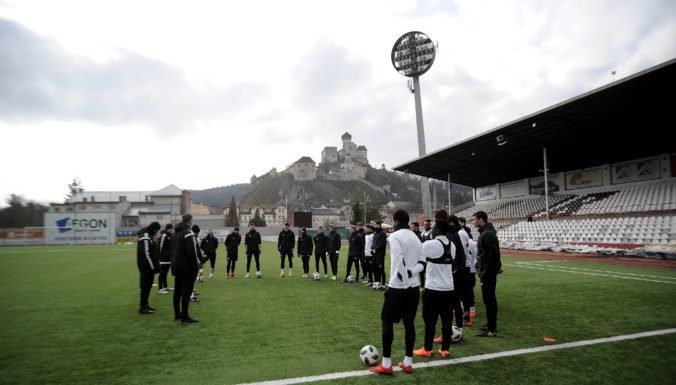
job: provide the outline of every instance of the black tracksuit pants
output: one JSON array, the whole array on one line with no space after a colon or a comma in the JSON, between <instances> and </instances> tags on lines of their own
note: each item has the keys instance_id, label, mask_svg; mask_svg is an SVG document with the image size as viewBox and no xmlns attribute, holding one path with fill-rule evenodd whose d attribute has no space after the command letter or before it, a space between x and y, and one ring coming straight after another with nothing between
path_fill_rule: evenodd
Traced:
<instances>
[{"instance_id":1,"label":"black tracksuit pants","mask_svg":"<svg viewBox=\"0 0 676 385\"><path fill-rule=\"evenodd\" d=\"M256 271L260 271L260 261L259 259L260 255L260 251L250 251L252 252L247 252L247 273L249 273L250 269L252 255L254 256L256 265Z\"/></svg>"},{"instance_id":2,"label":"black tracksuit pants","mask_svg":"<svg viewBox=\"0 0 676 385\"><path fill-rule=\"evenodd\" d=\"M158 279L158 283L159 289L167 289L168 287L168 279L167 281L168 273L169 271L171 266L169 262L164 264L160 263L160 271Z\"/></svg>"},{"instance_id":3,"label":"black tracksuit pants","mask_svg":"<svg viewBox=\"0 0 676 385\"><path fill-rule=\"evenodd\" d=\"M338 272L338 262L339 256L338 252L329 252L329 259L331 267L332 275L336 276Z\"/></svg>"},{"instance_id":4,"label":"black tracksuit pants","mask_svg":"<svg viewBox=\"0 0 676 385\"><path fill-rule=\"evenodd\" d=\"M175 290L173 296L173 304L175 316L185 318L189 317L189 312L188 310L190 302L190 298L193 291L196 275L191 276L175 276Z\"/></svg>"},{"instance_id":5,"label":"black tracksuit pants","mask_svg":"<svg viewBox=\"0 0 676 385\"><path fill-rule=\"evenodd\" d=\"M497 319L498 305L496 297L496 286L497 276L492 274L487 274L482 277L480 276L483 302L486 308L487 325L488 331L495 332L497 329Z\"/></svg>"},{"instance_id":6,"label":"black tracksuit pants","mask_svg":"<svg viewBox=\"0 0 676 385\"><path fill-rule=\"evenodd\" d=\"M356 276L355 280L359 279L360 272L359 259L360 259L359 255L353 256L348 255L347 261L347 265L346 278L347 280L347 276L349 276L351 272L352 264L354 264L356 272Z\"/></svg>"},{"instance_id":7,"label":"black tracksuit pants","mask_svg":"<svg viewBox=\"0 0 676 385\"><path fill-rule=\"evenodd\" d=\"M154 275L153 271L147 272L140 271L140 308L145 308L149 306L148 301L153 282L154 282Z\"/></svg>"},{"instance_id":8,"label":"black tracksuit pants","mask_svg":"<svg viewBox=\"0 0 676 385\"><path fill-rule=\"evenodd\" d=\"M304 274L308 274L309 272L309 268L310 262L309 264L310 258L310 254L304 255L301 254L300 256L302 261Z\"/></svg>"},{"instance_id":9,"label":"black tracksuit pants","mask_svg":"<svg viewBox=\"0 0 676 385\"><path fill-rule=\"evenodd\" d=\"M320 271L319 267L319 263L320 259L321 259L324 269L324 273L326 276L327 272L327 268L326 253L322 251L323 252L315 252L316 271L318 272Z\"/></svg>"}]
</instances>

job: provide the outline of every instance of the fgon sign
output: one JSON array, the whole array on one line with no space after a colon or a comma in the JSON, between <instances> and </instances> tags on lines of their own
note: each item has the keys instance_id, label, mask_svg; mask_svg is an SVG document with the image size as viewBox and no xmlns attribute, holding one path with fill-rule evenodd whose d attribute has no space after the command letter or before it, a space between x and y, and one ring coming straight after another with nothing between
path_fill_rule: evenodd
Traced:
<instances>
[{"instance_id":1,"label":"fgon sign","mask_svg":"<svg viewBox=\"0 0 676 385\"><path fill-rule=\"evenodd\" d=\"M107 244L115 242L115 214L109 213L66 214L66 216L62 213L45 213L45 224L51 224L52 227L45 228L45 242L51 244Z\"/></svg>"},{"instance_id":2,"label":"fgon sign","mask_svg":"<svg viewBox=\"0 0 676 385\"><path fill-rule=\"evenodd\" d=\"M108 221L107 219L85 218L83 219L66 217L58 220L57 219L55 223L61 233L66 232L75 229L75 231L82 230L88 230L99 231L108 227L107 225Z\"/></svg>"}]
</instances>

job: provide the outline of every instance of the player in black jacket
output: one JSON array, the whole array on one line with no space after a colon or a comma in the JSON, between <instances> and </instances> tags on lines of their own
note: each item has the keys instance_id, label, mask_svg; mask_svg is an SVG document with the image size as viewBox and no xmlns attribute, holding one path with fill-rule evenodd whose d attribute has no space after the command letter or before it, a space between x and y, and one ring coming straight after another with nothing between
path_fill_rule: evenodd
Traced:
<instances>
[{"instance_id":1,"label":"player in black jacket","mask_svg":"<svg viewBox=\"0 0 676 385\"><path fill-rule=\"evenodd\" d=\"M327 238L327 251L329 259L331 266L332 273L331 280L335 280L338 272L338 265L339 253L341 245L341 239L340 234L337 233L334 225L330 223L329 228L329 234Z\"/></svg>"},{"instance_id":2,"label":"player in black jacket","mask_svg":"<svg viewBox=\"0 0 676 385\"><path fill-rule=\"evenodd\" d=\"M498 305L496 297L496 291L497 275L502 272L500 255L499 242L496 232L492 224L488 222L488 218L486 213L482 211L478 211L472 215L472 221L478 229L480 234L477 243L477 273L480 277L483 302L486 308L487 324L475 335L483 337L493 337L497 335L497 319Z\"/></svg>"},{"instance_id":3,"label":"player in black jacket","mask_svg":"<svg viewBox=\"0 0 676 385\"><path fill-rule=\"evenodd\" d=\"M281 263L281 267L280 278L284 276L284 270L285 260L288 256L289 265L289 269L288 276L291 277L293 264L292 260L293 256L293 252L295 245L295 236L293 232L289 229L289 223L285 223L283 230L280 233L278 237L278 250L280 253Z\"/></svg>"},{"instance_id":4,"label":"player in black jacket","mask_svg":"<svg viewBox=\"0 0 676 385\"><path fill-rule=\"evenodd\" d=\"M165 225L165 230L161 233L159 241L159 251L158 249L160 268L160 272L158 280L159 292L161 294L167 294L169 290L167 279L171 263L171 242L174 230L173 225L170 223Z\"/></svg>"},{"instance_id":5,"label":"player in black jacket","mask_svg":"<svg viewBox=\"0 0 676 385\"><path fill-rule=\"evenodd\" d=\"M226 279L235 278L235 265L238 258L238 248L241 242L241 236L239 233L239 228L235 227L232 233L228 234L224 242L227 252L227 264Z\"/></svg>"},{"instance_id":6,"label":"player in black jacket","mask_svg":"<svg viewBox=\"0 0 676 385\"><path fill-rule=\"evenodd\" d=\"M198 321L191 318L188 311L191 296L199 268L202 262L196 237L191 229L192 221L192 215L187 213L182 216L182 222L176 225L172 248L172 263L171 267L172 273L175 277L175 289L173 299L173 305L175 314L174 319L179 320L184 323L193 323Z\"/></svg>"},{"instance_id":7,"label":"player in black jacket","mask_svg":"<svg viewBox=\"0 0 676 385\"><path fill-rule=\"evenodd\" d=\"M245 236L245 243L247 259L247 272L245 278L250 278L250 271L251 259L252 255L254 256L257 270L256 277L260 277L260 252L261 238L260 233L257 232L253 223L250 223L249 226L250 230Z\"/></svg>"},{"instance_id":8,"label":"player in black jacket","mask_svg":"<svg viewBox=\"0 0 676 385\"><path fill-rule=\"evenodd\" d=\"M218 247L218 240L213 234L213 229L209 229L206 237L202 239L201 244L201 248L204 252L206 257L210 262L210 268L209 279L212 279L215 269L216 254L216 250Z\"/></svg>"},{"instance_id":9,"label":"player in black jacket","mask_svg":"<svg viewBox=\"0 0 676 385\"><path fill-rule=\"evenodd\" d=\"M154 251L154 246L153 237L161 227L158 222L152 222L150 225L138 231L137 252L137 265L140 276L140 304L139 313L144 314L152 314L155 309L149 306L148 301L149 296L154 280L154 274L159 272L159 262Z\"/></svg>"},{"instance_id":10,"label":"player in black jacket","mask_svg":"<svg viewBox=\"0 0 676 385\"><path fill-rule=\"evenodd\" d=\"M307 235L307 231L305 227L300 228L300 234L298 240L298 249L297 247L298 256L301 257L303 264L303 272L304 270L303 278L307 278L309 271L309 261L313 251L313 241L311 237Z\"/></svg>"},{"instance_id":11,"label":"player in black jacket","mask_svg":"<svg viewBox=\"0 0 676 385\"><path fill-rule=\"evenodd\" d=\"M377 220L372 223L374 226L374 235L372 248L373 262L372 270L373 270L375 282L373 283L379 282L381 290L385 289L386 276L385 269L385 257L387 242L387 236L382 229L382 221ZM374 288L378 286L375 284Z\"/></svg>"},{"instance_id":12,"label":"player in black jacket","mask_svg":"<svg viewBox=\"0 0 676 385\"><path fill-rule=\"evenodd\" d=\"M352 264L354 264L356 272L356 278L353 282L359 279L360 273L360 268L359 261L362 259L364 251L364 240L359 233L354 225L349 225L349 236L348 241L349 245L348 252L347 265L347 269L345 278L343 282L348 282L347 276L350 276Z\"/></svg>"},{"instance_id":13,"label":"player in black jacket","mask_svg":"<svg viewBox=\"0 0 676 385\"><path fill-rule=\"evenodd\" d=\"M319 272L319 262L321 258L323 264L324 270L324 277L327 277L327 272L326 249L327 238L323 231L323 227L319 226L316 234L314 238L315 256L316 268L316 272Z\"/></svg>"}]
</instances>

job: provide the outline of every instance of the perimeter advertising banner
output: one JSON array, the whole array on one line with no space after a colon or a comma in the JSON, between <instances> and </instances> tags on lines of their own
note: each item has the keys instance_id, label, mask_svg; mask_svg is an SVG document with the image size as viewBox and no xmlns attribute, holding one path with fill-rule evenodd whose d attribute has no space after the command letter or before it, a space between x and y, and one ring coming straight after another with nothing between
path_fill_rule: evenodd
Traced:
<instances>
[{"instance_id":1,"label":"perimeter advertising banner","mask_svg":"<svg viewBox=\"0 0 676 385\"><path fill-rule=\"evenodd\" d=\"M475 201L479 201L494 200L497 198L497 190L496 185L492 185L494 186L489 186L475 189L476 193Z\"/></svg>"},{"instance_id":2,"label":"perimeter advertising banner","mask_svg":"<svg viewBox=\"0 0 676 385\"><path fill-rule=\"evenodd\" d=\"M650 159L645 159L632 162L613 164L611 167L611 179L613 184L618 184L650 180L659 179L661 175L660 170L660 162L659 158L654 158Z\"/></svg>"},{"instance_id":3,"label":"perimeter advertising banner","mask_svg":"<svg viewBox=\"0 0 676 385\"><path fill-rule=\"evenodd\" d=\"M545 191L544 176L529 179L529 193L532 195L544 195ZM563 181L563 174L558 173L556 174L548 175L547 182L548 180L548 192L551 193L555 192L562 191Z\"/></svg>"},{"instance_id":4,"label":"perimeter advertising banner","mask_svg":"<svg viewBox=\"0 0 676 385\"><path fill-rule=\"evenodd\" d=\"M603 185L603 177L602 168L598 167L598 168L574 171L565 173L566 179L566 188L570 190L571 189L578 189L594 187L599 187Z\"/></svg>"},{"instance_id":5,"label":"perimeter advertising banner","mask_svg":"<svg viewBox=\"0 0 676 385\"><path fill-rule=\"evenodd\" d=\"M45 240L47 244L111 244L115 242L115 213L45 213Z\"/></svg>"},{"instance_id":6,"label":"perimeter advertising banner","mask_svg":"<svg viewBox=\"0 0 676 385\"><path fill-rule=\"evenodd\" d=\"M522 181L506 183L500 185L500 194L501 198L505 198L523 196L527 194L528 189L528 185L526 180L520 180Z\"/></svg>"}]
</instances>

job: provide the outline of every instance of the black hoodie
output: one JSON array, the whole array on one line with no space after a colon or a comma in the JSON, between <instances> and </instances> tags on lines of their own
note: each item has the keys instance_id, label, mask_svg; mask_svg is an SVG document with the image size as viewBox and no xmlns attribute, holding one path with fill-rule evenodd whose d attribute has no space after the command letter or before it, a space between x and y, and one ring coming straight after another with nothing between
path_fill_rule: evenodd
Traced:
<instances>
[{"instance_id":1,"label":"black hoodie","mask_svg":"<svg viewBox=\"0 0 676 385\"><path fill-rule=\"evenodd\" d=\"M199 270L200 260L197 241L192 231L187 224L180 222L175 228L175 233L173 239L171 263L172 274L175 276L181 276L196 277Z\"/></svg>"},{"instance_id":2,"label":"black hoodie","mask_svg":"<svg viewBox=\"0 0 676 385\"><path fill-rule=\"evenodd\" d=\"M502 265L501 266L499 243L494 227L491 223L487 223L479 229L480 235L477 242L477 272L480 278L488 275L498 275Z\"/></svg>"},{"instance_id":3,"label":"black hoodie","mask_svg":"<svg viewBox=\"0 0 676 385\"><path fill-rule=\"evenodd\" d=\"M155 245L153 241L153 238L157 230L153 226L149 226L138 231L137 234L138 238L137 243L137 264L139 271L144 273L159 272L159 259L157 254L154 249Z\"/></svg>"}]
</instances>

